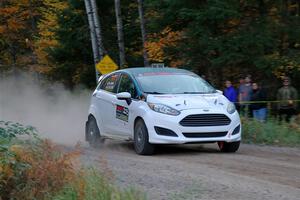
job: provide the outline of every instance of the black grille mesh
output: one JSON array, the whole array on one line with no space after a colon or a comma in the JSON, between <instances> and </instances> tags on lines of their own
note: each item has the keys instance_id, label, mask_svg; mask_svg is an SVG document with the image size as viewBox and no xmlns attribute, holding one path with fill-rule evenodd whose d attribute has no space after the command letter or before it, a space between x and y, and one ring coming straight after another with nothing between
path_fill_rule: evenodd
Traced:
<instances>
[{"instance_id":1,"label":"black grille mesh","mask_svg":"<svg viewBox=\"0 0 300 200\"><path fill-rule=\"evenodd\" d=\"M202 132L200 133L182 133L185 137L190 138L200 138L215 137L223 137L227 135L227 132Z\"/></svg>"},{"instance_id":2,"label":"black grille mesh","mask_svg":"<svg viewBox=\"0 0 300 200\"><path fill-rule=\"evenodd\" d=\"M196 114L194 115L189 115L180 121L179 124L186 127L195 127L212 126L225 126L230 124L231 122L231 121L226 115L222 114Z\"/></svg>"}]
</instances>

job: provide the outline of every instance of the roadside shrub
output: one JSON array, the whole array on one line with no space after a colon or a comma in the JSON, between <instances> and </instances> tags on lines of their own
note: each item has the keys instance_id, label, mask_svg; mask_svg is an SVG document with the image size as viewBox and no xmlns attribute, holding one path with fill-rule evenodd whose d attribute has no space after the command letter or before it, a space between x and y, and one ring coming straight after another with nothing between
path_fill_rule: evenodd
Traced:
<instances>
[{"instance_id":1,"label":"roadside shrub","mask_svg":"<svg viewBox=\"0 0 300 200\"><path fill-rule=\"evenodd\" d=\"M18 141L17 138L26 135L32 137L36 137L36 131L33 127L29 126L24 126L18 123L0 121L0 193L2 200L6 199L7 193L9 189L9 183L20 176L22 176L22 172L27 169L28 165L25 163L16 161L16 155L14 151L18 148L17 143L22 141ZM27 142L24 139L23 142Z\"/></svg>"},{"instance_id":2,"label":"roadside shrub","mask_svg":"<svg viewBox=\"0 0 300 200\"><path fill-rule=\"evenodd\" d=\"M284 146L299 147L300 145L300 131L299 124L295 120L291 123L287 123L283 122L279 123L276 119L270 119L264 123L258 121L254 119L242 118L243 131L242 135L243 139L243 142L250 143L264 144L268 144L280 146Z\"/></svg>"},{"instance_id":3,"label":"roadside shrub","mask_svg":"<svg viewBox=\"0 0 300 200\"><path fill-rule=\"evenodd\" d=\"M6 122L1 122L1 132L0 139L1 143L0 158L0 192L2 200L11 199L45 199L46 196L52 193L58 192L62 187L73 179L75 174L73 165L74 157L78 156L78 151L67 152L69 153L64 152L47 140L41 140L36 137L36 130L32 127L25 127L22 125L16 123ZM24 135L28 135L26 139L21 139L19 138Z\"/></svg>"},{"instance_id":4,"label":"roadside shrub","mask_svg":"<svg viewBox=\"0 0 300 200\"><path fill-rule=\"evenodd\" d=\"M102 158L101 162L105 171L102 173L93 169L81 169L79 161L80 151L78 147L73 150L69 150L63 147L59 147L48 140L42 140L37 137L37 132L35 128L16 123L0 121L0 200L30 200L34 199L43 200L132 200L146 199L143 195L135 190L122 190L111 184L113 175L106 161Z\"/></svg>"},{"instance_id":5,"label":"roadside shrub","mask_svg":"<svg viewBox=\"0 0 300 200\"><path fill-rule=\"evenodd\" d=\"M1 166L11 164L14 160L14 153L10 150L10 146L14 144L14 142L16 142L17 137L26 136L24 135L31 137L36 137L36 132L37 132L35 128L30 126L24 126L18 123L0 121L0 171L1 173ZM2 174L0 173L0 178ZM24 141L26 141L27 140L22 140Z\"/></svg>"}]
</instances>

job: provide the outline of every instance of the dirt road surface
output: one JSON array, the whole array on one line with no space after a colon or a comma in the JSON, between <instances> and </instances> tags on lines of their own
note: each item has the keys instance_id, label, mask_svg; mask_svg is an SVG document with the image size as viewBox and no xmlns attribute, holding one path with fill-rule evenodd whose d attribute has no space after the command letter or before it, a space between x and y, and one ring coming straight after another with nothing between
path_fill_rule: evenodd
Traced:
<instances>
[{"instance_id":1,"label":"dirt road surface","mask_svg":"<svg viewBox=\"0 0 300 200\"><path fill-rule=\"evenodd\" d=\"M234 154L225 154L218 151L216 144L200 145L168 146L160 147L155 155L151 156L140 156L135 154L131 143L106 140L104 144L99 148L95 149L89 147L85 147L82 159L88 165L99 167L103 164L103 159L107 161L108 168L112 170L115 182L121 187L129 187L133 186L146 193L148 199L183 199L187 200L192 199L201 199L218 200L222 199L233 200L238 199L245 200L256 199L261 200L270 199L275 200L279 199L294 200L300 200L300 149L294 148L287 148L271 147L243 144L238 152Z\"/></svg>"}]
</instances>

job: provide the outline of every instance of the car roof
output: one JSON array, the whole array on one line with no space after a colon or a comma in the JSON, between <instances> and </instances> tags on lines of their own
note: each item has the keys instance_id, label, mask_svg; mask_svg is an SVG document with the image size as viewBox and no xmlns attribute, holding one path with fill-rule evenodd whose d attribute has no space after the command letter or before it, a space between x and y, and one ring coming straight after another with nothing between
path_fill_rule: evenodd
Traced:
<instances>
[{"instance_id":1,"label":"car roof","mask_svg":"<svg viewBox=\"0 0 300 200\"><path fill-rule=\"evenodd\" d=\"M136 67L134 68L128 68L120 70L118 71L122 72L126 72L135 76L138 74L145 73L157 73L161 72L174 73L193 73L189 71L184 69L172 68L167 67L161 68L143 67Z\"/></svg>"}]
</instances>

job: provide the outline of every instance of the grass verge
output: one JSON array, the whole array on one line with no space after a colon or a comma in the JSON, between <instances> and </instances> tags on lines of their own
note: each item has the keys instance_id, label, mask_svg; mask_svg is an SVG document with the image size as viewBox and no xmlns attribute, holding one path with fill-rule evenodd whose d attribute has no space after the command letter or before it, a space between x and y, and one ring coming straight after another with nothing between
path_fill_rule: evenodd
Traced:
<instances>
[{"instance_id":1,"label":"grass verge","mask_svg":"<svg viewBox=\"0 0 300 200\"><path fill-rule=\"evenodd\" d=\"M86 169L79 173L75 181L67 185L56 195L50 198L54 200L82 200L80 199L89 200L105 200L109 199L118 200L141 200L146 199L145 195L138 191L134 189L128 189L122 190L111 184L105 177L105 175L103 175L94 169Z\"/></svg>"},{"instance_id":2,"label":"grass verge","mask_svg":"<svg viewBox=\"0 0 300 200\"><path fill-rule=\"evenodd\" d=\"M290 123L280 123L274 119L270 119L266 122L262 123L254 119L242 118L242 123L243 127L242 138L243 142L247 143L262 144L274 145L279 146L300 147L300 129L298 126L299 124L294 122Z\"/></svg>"}]
</instances>

